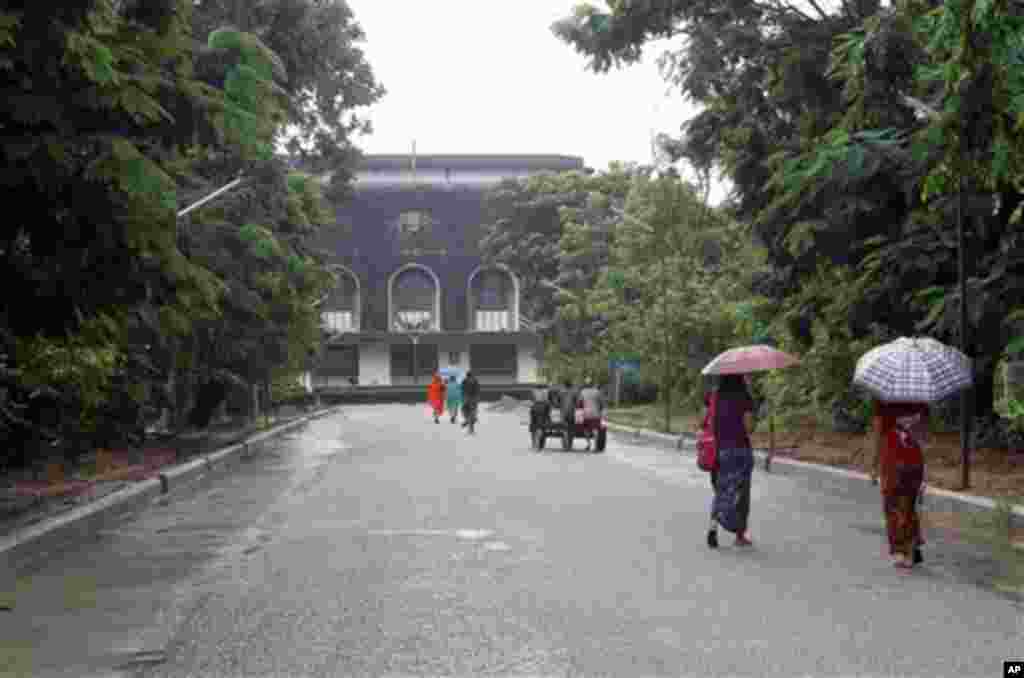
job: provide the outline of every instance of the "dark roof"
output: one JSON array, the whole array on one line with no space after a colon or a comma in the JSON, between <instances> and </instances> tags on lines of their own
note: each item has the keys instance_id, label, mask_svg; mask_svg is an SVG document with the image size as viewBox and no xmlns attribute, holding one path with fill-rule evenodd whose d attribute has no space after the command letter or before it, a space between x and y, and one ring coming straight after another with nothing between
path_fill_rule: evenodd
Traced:
<instances>
[{"instance_id":1,"label":"dark roof","mask_svg":"<svg viewBox=\"0 0 1024 678\"><path fill-rule=\"evenodd\" d=\"M546 170L559 171L584 169L583 158L575 156L553 155L509 154L500 155L492 154L452 154L422 155L416 154L416 165L418 169L446 169L517 170ZM360 164L360 170L410 169L413 156L409 154L377 154L364 156Z\"/></svg>"}]
</instances>

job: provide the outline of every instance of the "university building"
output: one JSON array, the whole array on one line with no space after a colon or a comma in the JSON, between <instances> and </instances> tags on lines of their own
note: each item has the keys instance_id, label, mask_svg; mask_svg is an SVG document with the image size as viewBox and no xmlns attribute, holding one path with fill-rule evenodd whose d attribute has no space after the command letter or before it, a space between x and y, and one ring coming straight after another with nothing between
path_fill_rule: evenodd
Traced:
<instances>
[{"instance_id":1,"label":"university building","mask_svg":"<svg viewBox=\"0 0 1024 678\"><path fill-rule=\"evenodd\" d=\"M315 246L328 254L331 266L339 275L338 287L320 304L324 324L331 333L325 353L308 377L308 386L322 392L425 385L436 368L472 370L487 391L500 386L525 386L537 382L541 347L538 336L520 313L520 285L516 270L483 264L478 248L485 191L504 178L523 178L537 173L584 169L582 158L554 155L367 155L356 176L355 198L336 209L336 222L322 229Z\"/></svg>"}]
</instances>

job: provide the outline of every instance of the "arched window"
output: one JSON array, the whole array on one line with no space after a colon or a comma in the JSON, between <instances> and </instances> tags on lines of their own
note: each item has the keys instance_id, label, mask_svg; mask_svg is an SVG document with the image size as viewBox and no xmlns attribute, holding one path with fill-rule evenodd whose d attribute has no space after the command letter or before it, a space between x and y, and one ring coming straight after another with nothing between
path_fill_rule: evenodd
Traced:
<instances>
[{"instance_id":1,"label":"arched window","mask_svg":"<svg viewBox=\"0 0 1024 678\"><path fill-rule=\"evenodd\" d=\"M325 301L322 310L322 316L324 323L331 331L338 332L358 331L359 327L359 287L358 280L350 270L337 268L338 282Z\"/></svg>"},{"instance_id":2,"label":"arched window","mask_svg":"<svg viewBox=\"0 0 1024 678\"><path fill-rule=\"evenodd\" d=\"M439 286L437 278L430 270L415 264L401 270L393 277L391 285L391 328L400 331L417 330L421 331L438 329L439 313Z\"/></svg>"},{"instance_id":3,"label":"arched window","mask_svg":"<svg viewBox=\"0 0 1024 678\"><path fill-rule=\"evenodd\" d=\"M471 327L472 331L513 331L517 329L517 285L514 276L504 267L491 267L485 269L479 268L471 274L469 285L469 300Z\"/></svg>"},{"instance_id":4,"label":"arched window","mask_svg":"<svg viewBox=\"0 0 1024 678\"><path fill-rule=\"evenodd\" d=\"M488 270L480 273L475 280L477 284L477 308L481 310L508 310L510 303L511 281L505 272L498 270Z\"/></svg>"}]
</instances>

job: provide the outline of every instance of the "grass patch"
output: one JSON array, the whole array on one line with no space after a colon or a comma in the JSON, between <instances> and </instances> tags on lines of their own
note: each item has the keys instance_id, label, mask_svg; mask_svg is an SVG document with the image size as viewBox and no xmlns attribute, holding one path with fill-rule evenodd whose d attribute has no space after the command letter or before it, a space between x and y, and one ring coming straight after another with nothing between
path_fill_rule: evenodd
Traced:
<instances>
[{"instance_id":1,"label":"grass patch","mask_svg":"<svg viewBox=\"0 0 1024 678\"><path fill-rule=\"evenodd\" d=\"M1014 525L1012 521L1012 508L1014 504L1024 504L1024 497L996 498L996 509L976 514L925 514L925 521L930 524L952 530L968 541L987 548L1002 566L1002 576L993 583L997 589L1024 595L1024 528Z\"/></svg>"},{"instance_id":2,"label":"grass patch","mask_svg":"<svg viewBox=\"0 0 1024 678\"><path fill-rule=\"evenodd\" d=\"M700 414L677 409L672 411L668 430L665 429L664 405L654 403L627 407L611 408L607 409L607 417L610 422L635 428L642 428L670 434L678 434L684 432L693 432L699 425L702 419Z\"/></svg>"},{"instance_id":3,"label":"grass patch","mask_svg":"<svg viewBox=\"0 0 1024 678\"><path fill-rule=\"evenodd\" d=\"M97 474L97 464L95 460L91 460L89 461L85 461L78 465L76 471L73 475L81 479L86 480L94 478Z\"/></svg>"}]
</instances>

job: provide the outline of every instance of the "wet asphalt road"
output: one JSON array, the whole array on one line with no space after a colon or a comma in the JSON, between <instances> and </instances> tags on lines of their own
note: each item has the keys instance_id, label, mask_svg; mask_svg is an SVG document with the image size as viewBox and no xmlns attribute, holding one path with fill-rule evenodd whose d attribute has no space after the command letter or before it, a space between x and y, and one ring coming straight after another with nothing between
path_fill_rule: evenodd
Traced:
<instances>
[{"instance_id":1,"label":"wet asphalt road","mask_svg":"<svg viewBox=\"0 0 1024 678\"><path fill-rule=\"evenodd\" d=\"M482 412L478 435L469 438L460 427L428 420L421 405L355 406L280 439L267 452L224 474L207 479L36 568L17 574L15 610L0 613L0 675L104 677L419 675L1000 676L1002 659L1024 654L1024 608L968 580L987 564L981 556L942 554L943 544L933 544L927 568L902 576L884 560L878 503L807 490L796 480L756 473L753 496L753 550L736 549L724 532L723 549L710 552L703 544L710 490L691 457L613 437L606 455L530 451L521 413Z\"/></svg>"}]
</instances>

